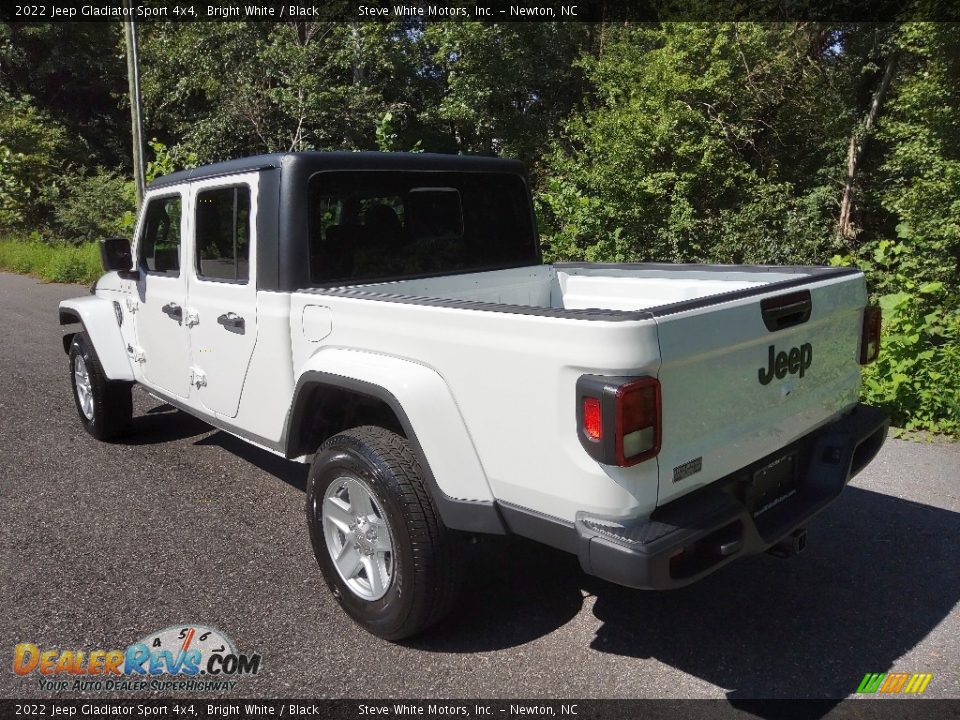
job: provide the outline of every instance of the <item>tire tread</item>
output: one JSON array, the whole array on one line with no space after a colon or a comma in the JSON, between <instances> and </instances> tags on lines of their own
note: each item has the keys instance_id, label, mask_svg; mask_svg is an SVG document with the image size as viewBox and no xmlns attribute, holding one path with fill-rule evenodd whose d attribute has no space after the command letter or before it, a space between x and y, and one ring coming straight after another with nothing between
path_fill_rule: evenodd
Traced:
<instances>
[{"instance_id":1,"label":"tire tread","mask_svg":"<svg viewBox=\"0 0 960 720\"><path fill-rule=\"evenodd\" d=\"M390 639L399 639L413 635L436 623L448 613L457 597L463 576L461 544L463 539L459 534L446 528L422 479L422 469L407 439L379 426L366 425L344 431L326 441L321 447L318 454L329 448L349 444L375 465L386 466L396 483L396 498L402 507L402 512L411 543L414 562L412 577L413 595L419 600L413 603L408 614L392 632L382 635Z\"/></svg>"},{"instance_id":2,"label":"tire tread","mask_svg":"<svg viewBox=\"0 0 960 720\"><path fill-rule=\"evenodd\" d=\"M81 421L88 433L97 439L103 441L109 441L124 435L129 428L132 417L132 399L131 384L127 382L109 380L105 374L94 347L85 331L75 334L70 346L70 359L71 387ZM76 354L83 354L94 395L94 420L89 422L80 410L73 381L73 362Z\"/></svg>"}]
</instances>

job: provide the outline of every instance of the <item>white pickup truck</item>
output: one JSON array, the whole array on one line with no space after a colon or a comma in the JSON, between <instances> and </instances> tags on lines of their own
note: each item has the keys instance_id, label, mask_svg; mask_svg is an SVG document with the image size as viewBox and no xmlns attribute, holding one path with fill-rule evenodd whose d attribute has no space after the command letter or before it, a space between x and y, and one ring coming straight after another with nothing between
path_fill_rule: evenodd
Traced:
<instances>
[{"instance_id":1,"label":"white pickup truck","mask_svg":"<svg viewBox=\"0 0 960 720\"><path fill-rule=\"evenodd\" d=\"M850 268L566 263L543 265L524 168L514 161L424 154L295 153L260 156L178 172L152 182L146 194L133 241L112 238L101 245L106 270L88 296L64 301L59 310L80 422L95 438L119 437L131 419L131 385L265 450L310 465L306 508L310 535L323 576L345 611L366 629L390 640L412 635L443 616L455 598L466 535L515 533L576 554L586 572L622 585L659 590L688 584L744 555L766 551L787 555L803 550L805 527L876 454L886 437L888 421L878 410L857 403L861 366L876 358L880 315L867 305L864 275Z\"/></svg>"}]
</instances>

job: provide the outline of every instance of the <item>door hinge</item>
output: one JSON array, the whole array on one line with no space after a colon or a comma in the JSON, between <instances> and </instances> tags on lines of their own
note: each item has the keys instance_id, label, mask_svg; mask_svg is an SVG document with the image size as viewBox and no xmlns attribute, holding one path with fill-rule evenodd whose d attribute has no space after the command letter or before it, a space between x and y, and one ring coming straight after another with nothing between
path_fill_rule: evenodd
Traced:
<instances>
[{"instance_id":1,"label":"door hinge","mask_svg":"<svg viewBox=\"0 0 960 720\"><path fill-rule=\"evenodd\" d=\"M194 386L198 389L207 385L206 373L198 368L190 367L190 384Z\"/></svg>"},{"instance_id":2,"label":"door hinge","mask_svg":"<svg viewBox=\"0 0 960 720\"><path fill-rule=\"evenodd\" d=\"M131 297L127 297L125 301L128 312L132 314L136 313L138 310L139 302Z\"/></svg>"},{"instance_id":3,"label":"door hinge","mask_svg":"<svg viewBox=\"0 0 960 720\"><path fill-rule=\"evenodd\" d=\"M134 362L141 363L146 363L146 357L144 351L139 347L134 348L131 344L128 344L126 349L128 355Z\"/></svg>"},{"instance_id":4,"label":"door hinge","mask_svg":"<svg viewBox=\"0 0 960 720\"><path fill-rule=\"evenodd\" d=\"M199 324L199 315L197 311L189 308L185 310L184 323L187 327L192 327Z\"/></svg>"}]
</instances>

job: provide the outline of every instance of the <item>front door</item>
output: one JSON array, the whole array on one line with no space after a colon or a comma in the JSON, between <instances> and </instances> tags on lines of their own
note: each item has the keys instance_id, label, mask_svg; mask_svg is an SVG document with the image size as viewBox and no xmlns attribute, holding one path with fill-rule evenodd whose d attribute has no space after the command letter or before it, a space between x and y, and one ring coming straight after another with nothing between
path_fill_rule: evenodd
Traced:
<instances>
[{"instance_id":1,"label":"front door","mask_svg":"<svg viewBox=\"0 0 960 720\"><path fill-rule=\"evenodd\" d=\"M251 174L196 183L192 186L193 234L188 295L187 323L191 328L192 372L198 400L209 410L228 418L236 417L247 370L257 338L257 310L255 276L255 231L257 174Z\"/></svg>"},{"instance_id":2,"label":"front door","mask_svg":"<svg viewBox=\"0 0 960 720\"><path fill-rule=\"evenodd\" d=\"M135 309L136 332L143 369L144 384L179 398L187 398L190 390L189 377L190 341L184 323L187 283L186 273L181 270L182 237L186 214L184 210L184 196L181 192L164 190L160 193L147 197L137 241L137 253L139 274L138 287L139 300Z\"/></svg>"}]
</instances>

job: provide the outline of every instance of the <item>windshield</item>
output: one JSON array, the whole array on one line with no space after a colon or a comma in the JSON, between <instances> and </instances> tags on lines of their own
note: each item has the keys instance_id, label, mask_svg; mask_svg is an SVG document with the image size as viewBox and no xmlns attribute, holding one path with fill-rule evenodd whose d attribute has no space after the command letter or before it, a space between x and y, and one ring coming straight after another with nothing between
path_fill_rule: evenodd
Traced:
<instances>
[{"instance_id":1,"label":"windshield","mask_svg":"<svg viewBox=\"0 0 960 720\"><path fill-rule=\"evenodd\" d=\"M538 264L539 260L527 189L521 177L507 173L388 171L339 171L318 173L311 178L308 195L310 270L312 284L394 279L426 275L474 271Z\"/></svg>"}]
</instances>

